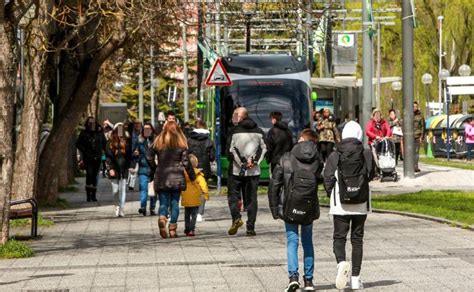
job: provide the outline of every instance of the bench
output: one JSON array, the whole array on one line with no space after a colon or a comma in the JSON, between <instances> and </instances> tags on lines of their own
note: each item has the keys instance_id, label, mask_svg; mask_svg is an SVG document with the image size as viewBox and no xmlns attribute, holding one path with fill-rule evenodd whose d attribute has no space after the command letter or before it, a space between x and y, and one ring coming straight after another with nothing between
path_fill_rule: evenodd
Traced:
<instances>
[{"instance_id":1,"label":"bench","mask_svg":"<svg viewBox=\"0 0 474 292\"><path fill-rule=\"evenodd\" d=\"M14 209L10 208L9 217L10 220L20 219L31 218L31 237L37 237L38 221L38 205L37 200L33 198L11 201L10 206L15 206L24 204L28 204L31 206L27 208L22 208Z\"/></svg>"}]
</instances>

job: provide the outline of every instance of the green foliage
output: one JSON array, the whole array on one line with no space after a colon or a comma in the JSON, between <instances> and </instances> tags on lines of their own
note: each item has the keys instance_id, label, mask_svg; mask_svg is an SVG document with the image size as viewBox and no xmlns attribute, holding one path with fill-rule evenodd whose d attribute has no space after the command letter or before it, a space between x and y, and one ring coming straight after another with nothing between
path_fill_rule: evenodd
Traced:
<instances>
[{"instance_id":1,"label":"green foliage","mask_svg":"<svg viewBox=\"0 0 474 292\"><path fill-rule=\"evenodd\" d=\"M468 163L464 161L453 160L447 161L447 159L437 158L420 158L421 162L433 165L450 167L463 169L470 170L474 170L474 164L472 163Z\"/></svg>"},{"instance_id":2,"label":"green foliage","mask_svg":"<svg viewBox=\"0 0 474 292\"><path fill-rule=\"evenodd\" d=\"M22 219L10 220L10 227L26 227L31 225L31 219L27 218ZM40 213L38 216L38 226L45 227L49 227L54 225L54 221L53 220L44 218Z\"/></svg>"},{"instance_id":3,"label":"green foliage","mask_svg":"<svg viewBox=\"0 0 474 292\"><path fill-rule=\"evenodd\" d=\"M4 259L25 258L32 257L34 254L34 252L30 247L23 243L18 241L13 240L9 240L5 245L0 245L0 258Z\"/></svg>"},{"instance_id":4,"label":"green foliage","mask_svg":"<svg viewBox=\"0 0 474 292\"><path fill-rule=\"evenodd\" d=\"M474 192L446 191L422 191L422 192L399 195L382 195L374 196L372 203L374 208L389 210L403 211L427 215L465 223L470 225L474 224L474 200Z\"/></svg>"}]
</instances>

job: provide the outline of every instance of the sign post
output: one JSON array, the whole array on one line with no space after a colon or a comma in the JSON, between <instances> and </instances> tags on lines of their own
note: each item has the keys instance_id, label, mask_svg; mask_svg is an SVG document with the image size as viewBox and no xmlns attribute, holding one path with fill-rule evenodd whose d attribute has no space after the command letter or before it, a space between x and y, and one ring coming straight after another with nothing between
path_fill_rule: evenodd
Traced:
<instances>
[{"instance_id":1,"label":"sign post","mask_svg":"<svg viewBox=\"0 0 474 292\"><path fill-rule=\"evenodd\" d=\"M208 76L205 83L208 86L215 86L215 112L216 116L215 131L216 157L217 167L217 189L219 194L221 193L222 183L222 175L221 152L221 141L220 132L221 123L220 119L221 115L220 96L220 86L229 86L233 84L220 58L218 58L212 67Z\"/></svg>"}]
</instances>

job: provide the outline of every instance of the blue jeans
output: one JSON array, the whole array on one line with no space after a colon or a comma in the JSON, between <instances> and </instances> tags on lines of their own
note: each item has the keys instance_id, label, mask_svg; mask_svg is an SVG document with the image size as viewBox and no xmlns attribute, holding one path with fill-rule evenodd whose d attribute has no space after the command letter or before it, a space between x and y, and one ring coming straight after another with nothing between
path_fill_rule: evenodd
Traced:
<instances>
[{"instance_id":1,"label":"blue jeans","mask_svg":"<svg viewBox=\"0 0 474 292\"><path fill-rule=\"evenodd\" d=\"M180 192L178 191L160 191L159 194L159 199L160 203L159 210L159 215L162 216L167 216L170 209L170 221L169 223L173 224L177 223L177 222L179 215L179 208Z\"/></svg>"},{"instance_id":2,"label":"blue jeans","mask_svg":"<svg viewBox=\"0 0 474 292\"><path fill-rule=\"evenodd\" d=\"M301 226L301 239L303 248L304 256L304 271L305 273L304 278L307 280L313 280L314 264L314 253L312 237L312 232L313 224L305 225L301 225L285 223L286 232L287 238L287 247L288 269L289 277L293 276L295 275L299 277L298 268L298 251L299 233L298 235L299 226Z\"/></svg>"},{"instance_id":3,"label":"blue jeans","mask_svg":"<svg viewBox=\"0 0 474 292\"><path fill-rule=\"evenodd\" d=\"M144 209L146 209L148 196L148 189L149 177L146 175L139 175L138 179L139 181L140 202L140 207ZM150 210L155 210L156 206L156 196L154 197L150 197Z\"/></svg>"}]
</instances>

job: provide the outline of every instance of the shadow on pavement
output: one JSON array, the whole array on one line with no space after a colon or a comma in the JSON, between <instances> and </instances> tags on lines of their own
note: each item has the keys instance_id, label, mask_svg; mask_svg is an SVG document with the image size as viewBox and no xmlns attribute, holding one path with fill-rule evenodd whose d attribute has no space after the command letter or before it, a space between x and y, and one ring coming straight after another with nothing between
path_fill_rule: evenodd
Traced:
<instances>
[{"instance_id":1,"label":"shadow on pavement","mask_svg":"<svg viewBox=\"0 0 474 292\"><path fill-rule=\"evenodd\" d=\"M29 278L15 281L5 282L0 282L0 286L14 284L31 280L36 279L44 278L61 277L73 275L75 274L65 273L60 273L58 274L51 274L37 275L29 276Z\"/></svg>"}]
</instances>

